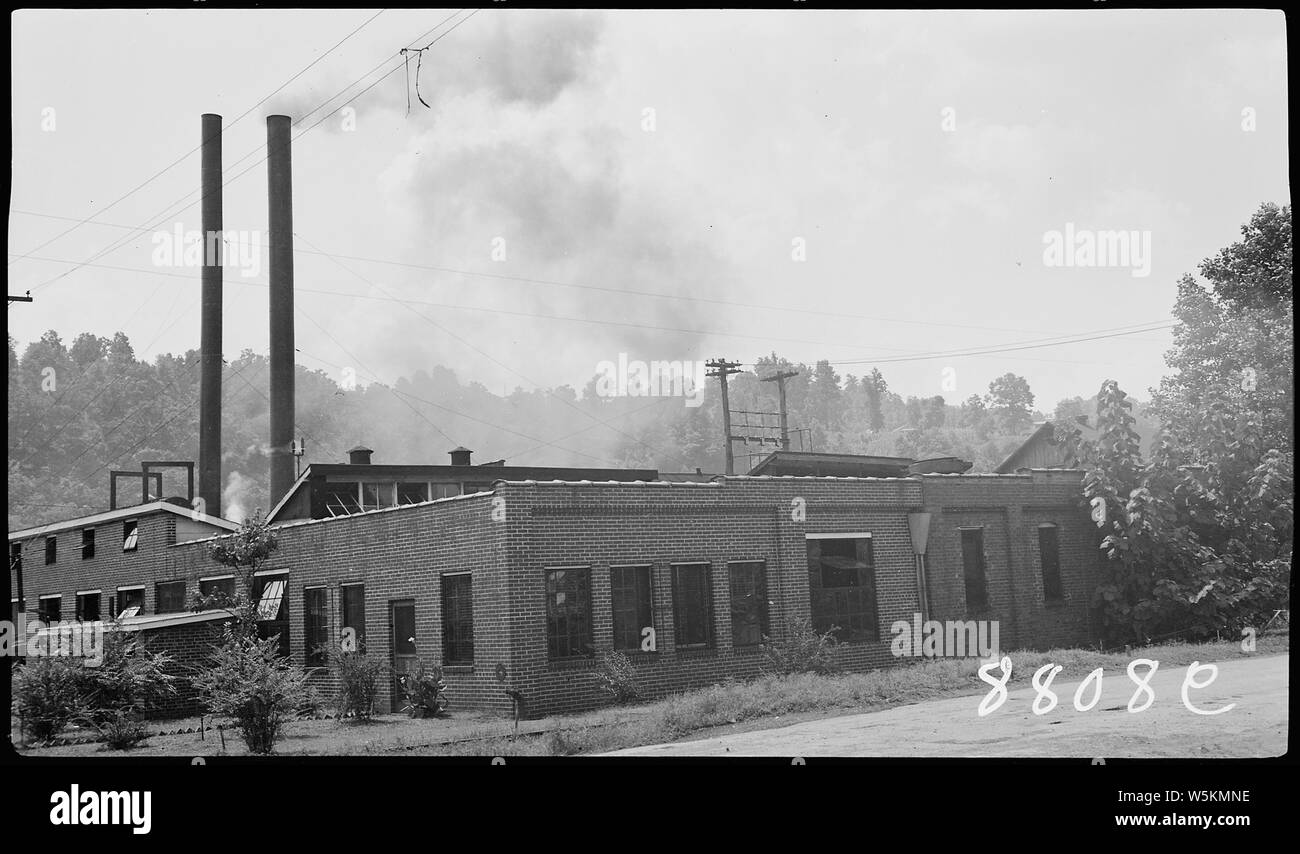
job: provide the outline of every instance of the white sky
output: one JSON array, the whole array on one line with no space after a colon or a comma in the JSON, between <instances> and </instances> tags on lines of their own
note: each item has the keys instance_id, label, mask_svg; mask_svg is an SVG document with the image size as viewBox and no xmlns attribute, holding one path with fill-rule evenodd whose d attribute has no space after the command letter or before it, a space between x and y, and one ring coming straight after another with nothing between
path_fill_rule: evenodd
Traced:
<instances>
[{"instance_id":1,"label":"white sky","mask_svg":"<svg viewBox=\"0 0 1300 854\"><path fill-rule=\"evenodd\" d=\"M1285 22L1281 12L1222 11L944 12L536 12L485 8L426 52L418 102L399 71L354 101L355 131L336 114L294 142L296 247L476 273L713 299L699 303L297 254L299 362L387 381L440 362L496 391L586 381L602 359L753 359L772 350L795 361L885 358L1004 344L1168 320L1180 276L1233 240L1260 202L1288 203ZM197 152L107 212L104 207L197 145L204 111L232 121L369 18L374 11L76 11L19 11L13 19L13 181L9 233L9 293L32 289L36 302L9 308L9 331L23 346L51 327L63 334L128 332L141 358L198 347L198 270L154 266L152 232L199 228L197 206L163 217L199 185ZM1003 354L878 363L895 392L963 399L1008 370L1027 376L1043 410L1064 396L1092 394L1108 376L1139 397L1160 378L1170 336L1164 331ZM267 175L259 161L269 111L299 117L375 66L400 67L396 53L453 11L387 11L225 134L225 228L264 231ZM1070 223L1079 229L1150 231L1151 274L1139 279L1126 268L1045 267L1043 235ZM16 258L75 224L30 214L158 227L93 262L132 270ZM256 278L227 270L225 352L267 351L265 260ZM87 223L34 255L83 262L130 232ZM807 261L791 260L793 238L806 239ZM871 362L839 365L840 373L868 373ZM495 237L505 238L506 261L492 260ZM942 388L945 367L955 369L956 390ZM1245 108L1254 110L1256 131L1242 131ZM644 110L654 109L655 130L643 130ZM724 303L799 308L800 314ZM439 304L406 307L388 297ZM940 126L950 107L956 130Z\"/></svg>"}]
</instances>

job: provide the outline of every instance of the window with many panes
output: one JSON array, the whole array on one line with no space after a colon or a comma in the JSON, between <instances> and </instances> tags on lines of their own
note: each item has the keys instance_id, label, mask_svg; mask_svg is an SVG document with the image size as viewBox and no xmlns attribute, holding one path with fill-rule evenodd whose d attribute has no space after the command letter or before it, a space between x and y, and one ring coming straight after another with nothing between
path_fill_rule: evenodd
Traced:
<instances>
[{"instance_id":1,"label":"window with many panes","mask_svg":"<svg viewBox=\"0 0 1300 854\"><path fill-rule=\"evenodd\" d=\"M546 600L548 656L553 659L558 659L588 656L593 653L590 600L590 568L555 568L546 571Z\"/></svg>"},{"instance_id":2,"label":"window with many panes","mask_svg":"<svg viewBox=\"0 0 1300 854\"><path fill-rule=\"evenodd\" d=\"M356 646L358 651L364 651L366 626L364 601L365 597L365 589L363 584L345 584L340 587L340 607L341 629L354 629Z\"/></svg>"},{"instance_id":3,"label":"window with many panes","mask_svg":"<svg viewBox=\"0 0 1300 854\"><path fill-rule=\"evenodd\" d=\"M362 510L366 511L386 508L394 506L395 483L391 482L362 483Z\"/></svg>"},{"instance_id":4,"label":"window with many panes","mask_svg":"<svg viewBox=\"0 0 1300 854\"><path fill-rule=\"evenodd\" d=\"M810 604L813 627L819 634L833 631L838 640L845 642L879 641L873 542L868 533L839 535L811 535L806 538L809 576Z\"/></svg>"},{"instance_id":5,"label":"window with many panes","mask_svg":"<svg viewBox=\"0 0 1300 854\"><path fill-rule=\"evenodd\" d=\"M124 522L123 533L123 552L135 551L138 546L138 542L139 534L137 521L132 520Z\"/></svg>"},{"instance_id":6,"label":"window with many panes","mask_svg":"<svg viewBox=\"0 0 1300 854\"><path fill-rule=\"evenodd\" d=\"M39 620L47 625L59 622L61 618L61 596L57 595L41 596L38 601L38 611L37 615Z\"/></svg>"},{"instance_id":7,"label":"window with many panes","mask_svg":"<svg viewBox=\"0 0 1300 854\"><path fill-rule=\"evenodd\" d=\"M76 619L80 621L92 622L100 619L100 603L101 595L99 591L77 593L76 602Z\"/></svg>"},{"instance_id":8,"label":"window with many panes","mask_svg":"<svg viewBox=\"0 0 1300 854\"><path fill-rule=\"evenodd\" d=\"M647 565L610 566L611 593L613 626L613 649L624 651L641 651L646 628L653 628L651 579L651 566Z\"/></svg>"},{"instance_id":9,"label":"window with many panes","mask_svg":"<svg viewBox=\"0 0 1300 854\"><path fill-rule=\"evenodd\" d=\"M1054 524L1047 523L1038 526L1038 540L1044 595L1045 601L1061 601L1064 597L1060 569L1058 529Z\"/></svg>"},{"instance_id":10,"label":"window with many panes","mask_svg":"<svg viewBox=\"0 0 1300 854\"><path fill-rule=\"evenodd\" d=\"M259 636L263 639L278 637L278 650L280 655L287 657L290 653L290 631L286 591L288 577L287 573L263 576L255 576L253 584L253 600L257 603L258 629Z\"/></svg>"},{"instance_id":11,"label":"window with many panes","mask_svg":"<svg viewBox=\"0 0 1300 854\"><path fill-rule=\"evenodd\" d=\"M397 504L406 505L418 503L428 500L428 484L424 482L399 482L396 487L397 491Z\"/></svg>"},{"instance_id":12,"label":"window with many panes","mask_svg":"<svg viewBox=\"0 0 1300 854\"><path fill-rule=\"evenodd\" d=\"M203 579L199 581L199 592L201 597L213 600L207 604L211 607L220 607L234 602L236 581L233 576L219 578Z\"/></svg>"},{"instance_id":13,"label":"window with many panes","mask_svg":"<svg viewBox=\"0 0 1300 854\"><path fill-rule=\"evenodd\" d=\"M323 666L327 663L329 638L328 615L328 589L323 586L304 589L304 609L303 613L304 627L305 663L309 666Z\"/></svg>"},{"instance_id":14,"label":"window with many panes","mask_svg":"<svg viewBox=\"0 0 1300 854\"><path fill-rule=\"evenodd\" d=\"M183 612L186 608L185 598L186 592L186 582L182 580L157 583L155 592L156 614Z\"/></svg>"},{"instance_id":15,"label":"window with many panes","mask_svg":"<svg viewBox=\"0 0 1300 854\"><path fill-rule=\"evenodd\" d=\"M968 613L981 612L988 608L988 601L986 577L986 564L984 550L983 528L960 528L963 572L967 609Z\"/></svg>"},{"instance_id":16,"label":"window with many panes","mask_svg":"<svg viewBox=\"0 0 1300 854\"><path fill-rule=\"evenodd\" d=\"M133 587L129 588L117 588L117 601L118 617L123 618L137 616L144 612L145 598L145 592L143 587Z\"/></svg>"},{"instance_id":17,"label":"window with many panes","mask_svg":"<svg viewBox=\"0 0 1300 854\"><path fill-rule=\"evenodd\" d=\"M765 563L761 561L737 561L727 563L730 588L730 604L733 645L738 647L761 645L763 636L767 633L767 599L765 581Z\"/></svg>"},{"instance_id":18,"label":"window with many panes","mask_svg":"<svg viewBox=\"0 0 1300 854\"><path fill-rule=\"evenodd\" d=\"M359 502L360 484L356 482L336 482L326 484L323 490L323 498L326 512L331 516L347 515L360 512L361 508Z\"/></svg>"},{"instance_id":19,"label":"window with many panes","mask_svg":"<svg viewBox=\"0 0 1300 854\"><path fill-rule=\"evenodd\" d=\"M474 662L472 590L472 576L470 572L442 575L441 584L443 663L450 665L468 665Z\"/></svg>"},{"instance_id":20,"label":"window with many panes","mask_svg":"<svg viewBox=\"0 0 1300 854\"><path fill-rule=\"evenodd\" d=\"M708 563L685 563L672 565L675 638L677 648L699 648L711 646L713 642L710 568Z\"/></svg>"}]
</instances>

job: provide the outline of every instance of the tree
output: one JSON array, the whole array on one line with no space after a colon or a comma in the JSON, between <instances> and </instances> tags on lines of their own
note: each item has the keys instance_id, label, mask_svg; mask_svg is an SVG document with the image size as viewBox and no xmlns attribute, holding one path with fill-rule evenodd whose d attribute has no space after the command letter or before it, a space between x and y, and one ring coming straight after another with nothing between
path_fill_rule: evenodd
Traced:
<instances>
[{"instance_id":1,"label":"tree","mask_svg":"<svg viewBox=\"0 0 1300 854\"><path fill-rule=\"evenodd\" d=\"M257 634L258 605L253 596L253 581L257 571L278 547L278 533L268 522L260 509L244 521L233 535L219 538L207 546L210 559L235 572L239 586L233 599L218 594L206 597L196 596L194 603L195 609L225 608L235 615L239 632L246 637L255 638Z\"/></svg>"},{"instance_id":2,"label":"tree","mask_svg":"<svg viewBox=\"0 0 1300 854\"><path fill-rule=\"evenodd\" d=\"M1208 637L1221 630L1262 624L1274 609L1287 607L1293 532L1293 464L1290 456L1263 446L1261 426L1251 413L1235 413L1227 402L1217 401L1198 417L1193 430L1216 438L1197 455L1203 465L1190 464L1193 451L1172 441L1168 431L1160 432L1148 463L1142 460L1130 402L1112 379L1102 385L1097 406L1098 439L1085 441L1076 426L1057 424L1056 435L1076 463L1085 469L1084 494L1106 536L1101 544L1108 557L1096 597L1106 633L1113 640L1145 641L1165 636Z\"/></svg>"},{"instance_id":3,"label":"tree","mask_svg":"<svg viewBox=\"0 0 1300 854\"><path fill-rule=\"evenodd\" d=\"M945 401L942 396L936 396L925 399L923 406L922 422L921 426L926 430L937 430L944 426L947 416Z\"/></svg>"},{"instance_id":4,"label":"tree","mask_svg":"<svg viewBox=\"0 0 1300 854\"><path fill-rule=\"evenodd\" d=\"M1010 434L1025 432L1032 424L1032 408L1034 396L1026 379L1010 372L990 382L987 398L989 415L1000 432Z\"/></svg>"},{"instance_id":5,"label":"tree","mask_svg":"<svg viewBox=\"0 0 1300 854\"><path fill-rule=\"evenodd\" d=\"M1080 416L1088 415L1088 401L1079 396L1059 400L1053 412L1052 420L1057 423L1074 421Z\"/></svg>"},{"instance_id":6,"label":"tree","mask_svg":"<svg viewBox=\"0 0 1300 854\"><path fill-rule=\"evenodd\" d=\"M862 385L866 394L868 422L870 430L874 433L881 431L885 425L885 419L882 407L882 398L888 391L887 383L878 369L873 368L870 374L862 379Z\"/></svg>"},{"instance_id":7,"label":"tree","mask_svg":"<svg viewBox=\"0 0 1300 854\"><path fill-rule=\"evenodd\" d=\"M1170 371L1153 394L1152 411L1171 431L1174 441L1204 455L1216 434L1194 432L1204 421L1200 417L1216 400L1234 411L1255 413L1265 445L1285 453L1294 453L1294 347L1290 208L1265 204L1242 230L1245 238L1199 266L1210 285L1207 289L1189 275L1180 280L1175 310L1174 348L1165 355Z\"/></svg>"}]
</instances>

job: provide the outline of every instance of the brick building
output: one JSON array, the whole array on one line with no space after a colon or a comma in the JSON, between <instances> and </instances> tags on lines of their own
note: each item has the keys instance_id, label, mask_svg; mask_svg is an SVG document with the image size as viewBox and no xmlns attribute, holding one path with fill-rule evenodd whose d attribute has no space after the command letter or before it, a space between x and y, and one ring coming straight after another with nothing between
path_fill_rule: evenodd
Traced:
<instances>
[{"instance_id":1,"label":"brick building","mask_svg":"<svg viewBox=\"0 0 1300 854\"><path fill-rule=\"evenodd\" d=\"M893 665L891 625L920 613L933 620L998 620L1002 649L1091 643L1090 604L1098 558L1096 530L1079 503L1079 472L1037 470L1011 475L923 474L901 477L765 476L716 477L707 482L498 480L487 491L277 525L281 545L259 574L256 593L270 600L268 625L296 661L310 667L326 689L330 673L315 649L332 644L346 625L399 673L420 661L442 664L452 705L510 712L514 691L530 716L589 709L602 701L592 678L601 654L616 649L630 655L642 691L654 697L760 671L762 636L782 638L789 619L810 619L817 628L839 627L839 661L850 670ZM56 594L70 602L77 589L142 587L144 615L169 606L182 582L187 596L227 582L200 542L173 542L161 527L130 566L40 562L41 537L9 535L26 559L28 602ZM389 684L380 698L383 709L398 707Z\"/></svg>"}]
</instances>

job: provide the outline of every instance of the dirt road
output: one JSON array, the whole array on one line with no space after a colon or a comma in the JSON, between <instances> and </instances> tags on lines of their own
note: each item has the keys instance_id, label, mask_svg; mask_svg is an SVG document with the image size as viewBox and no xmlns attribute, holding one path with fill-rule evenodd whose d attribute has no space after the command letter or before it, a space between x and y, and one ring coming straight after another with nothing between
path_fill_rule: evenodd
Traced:
<instances>
[{"instance_id":1,"label":"dirt road","mask_svg":"<svg viewBox=\"0 0 1300 854\"><path fill-rule=\"evenodd\" d=\"M926 702L873 713L833 717L789 726L630 749L610 755L692 756L887 757L1130 757L1238 758L1279 756L1287 751L1288 655L1218 663L1218 677L1206 688L1189 690L1190 701L1201 710L1214 710L1235 703L1231 711L1211 716L1195 715L1184 706L1181 695L1187 667L1161 667L1150 681L1156 699L1144 712L1130 713L1126 708L1138 687L1123 672L1103 676L1101 700L1088 712L1076 711L1073 700L1080 682L1051 684L1059 699L1055 709L1039 717L1030 710L1036 693L1032 688L1011 690L1004 705L981 719L976 712L984 694ZM1079 702L1087 706L1095 686L1089 684ZM1209 671L1197 676L1200 683L1207 679Z\"/></svg>"}]
</instances>

